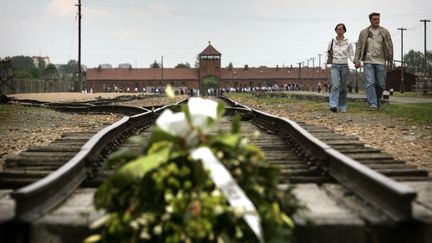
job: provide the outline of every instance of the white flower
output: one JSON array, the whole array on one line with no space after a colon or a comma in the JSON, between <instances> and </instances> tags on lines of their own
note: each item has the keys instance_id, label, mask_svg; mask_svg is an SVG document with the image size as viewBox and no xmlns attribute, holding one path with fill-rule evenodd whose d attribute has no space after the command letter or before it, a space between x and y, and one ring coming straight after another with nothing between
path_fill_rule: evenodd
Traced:
<instances>
[{"instance_id":1,"label":"white flower","mask_svg":"<svg viewBox=\"0 0 432 243\"><path fill-rule=\"evenodd\" d=\"M165 211L169 213L173 213L174 211L174 207L171 205L169 205L165 207Z\"/></svg>"},{"instance_id":2,"label":"white flower","mask_svg":"<svg viewBox=\"0 0 432 243\"><path fill-rule=\"evenodd\" d=\"M159 224L157 225L153 228L153 233L156 235L160 235L162 232L162 226Z\"/></svg>"},{"instance_id":3,"label":"white flower","mask_svg":"<svg viewBox=\"0 0 432 243\"><path fill-rule=\"evenodd\" d=\"M191 117L192 123L195 127L200 128L203 132L207 132L211 129L208 123L208 118L210 118L214 120L216 120L217 116L217 111L218 103L214 101L210 100L203 99L198 97L194 97L196 98L191 98L188 103L188 106Z\"/></svg>"},{"instance_id":4,"label":"white flower","mask_svg":"<svg viewBox=\"0 0 432 243\"><path fill-rule=\"evenodd\" d=\"M202 115L215 119L217 118L217 109L218 103L215 101L207 99L203 99L198 97L194 97L189 100L188 105L190 113L192 116L197 115Z\"/></svg>"},{"instance_id":5,"label":"white flower","mask_svg":"<svg viewBox=\"0 0 432 243\"><path fill-rule=\"evenodd\" d=\"M172 193L166 193L164 194L165 200L165 201L169 202L170 201L174 198Z\"/></svg>"},{"instance_id":6,"label":"white flower","mask_svg":"<svg viewBox=\"0 0 432 243\"><path fill-rule=\"evenodd\" d=\"M211 192L211 196L216 197L220 197L222 195L220 191L221 190L216 189Z\"/></svg>"},{"instance_id":7,"label":"white flower","mask_svg":"<svg viewBox=\"0 0 432 243\"><path fill-rule=\"evenodd\" d=\"M157 126L163 130L164 131L174 136L181 137L185 137L189 131L190 127L186 119L185 114L180 112L178 113L173 113L170 109L166 109L159 117L156 122Z\"/></svg>"},{"instance_id":8,"label":"white flower","mask_svg":"<svg viewBox=\"0 0 432 243\"><path fill-rule=\"evenodd\" d=\"M219 204L215 206L213 210L215 214L215 215L219 215L223 213L224 212L224 208L220 205Z\"/></svg>"},{"instance_id":9,"label":"white flower","mask_svg":"<svg viewBox=\"0 0 432 243\"><path fill-rule=\"evenodd\" d=\"M209 132L213 123L209 123L209 119L216 120L218 116L217 111L218 103L214 101L210 100L206 100L201 98L191 98L188 103L188 108L191 120L190 123L186 118L186 114L182 112L174 113L168 109L163 112L157 120L156 123L158 127L167 133L177 137L185 139L186 143L190 146L195 146L198 142L198 130L199 130L205 133Z\"/></svg>"}]
</instances>

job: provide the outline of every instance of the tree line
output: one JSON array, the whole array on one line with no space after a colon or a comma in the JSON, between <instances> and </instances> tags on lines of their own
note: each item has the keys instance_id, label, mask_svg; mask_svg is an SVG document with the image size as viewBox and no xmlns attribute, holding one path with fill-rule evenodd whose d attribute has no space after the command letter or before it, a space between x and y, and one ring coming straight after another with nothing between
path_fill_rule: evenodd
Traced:
<instances>
[{"instance_id":1,"label":"tree line","mask_svg":"<svg viewBox=\"0 0 432 243\"><path fill-rule=\"evenodd\" d=\"M76 60L71 60L66 64L55 65L51 63L47 64L43 59L40 59L35 63L33 58L29 56L18 56L6 57L5 60L11 61L13 72L14 78L19 79L45 79L50 74L55 73L59 79L72 81L74 76L78 71L78 65Z\"/></svg>"}]
</instances>

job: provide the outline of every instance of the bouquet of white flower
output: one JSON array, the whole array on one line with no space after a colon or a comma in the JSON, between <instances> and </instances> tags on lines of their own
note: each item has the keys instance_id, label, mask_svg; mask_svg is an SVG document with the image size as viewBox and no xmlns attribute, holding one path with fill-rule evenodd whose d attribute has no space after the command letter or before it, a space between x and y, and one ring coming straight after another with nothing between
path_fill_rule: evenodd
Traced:
<instances>
[{"instance_id":1,"label":"bouquet of white flower","mask_svg":"<svg viewBox=\"0 0 432 243\"><path fill-rule=\"evenodd\" d=\"M264 160L264 154L257 147L247 143L247 139L240 137L240 119L234 119L231 133L209 134L210 129L224 113L223 105L214 101L191 97L187 105L181 106L182 112L174 113L170 110L165 110L156 121L156 126L147 145L142 137L135 137L131 140L144 145L144 152L130 150L120 151L109 160L112 166L112 161L128 161L117 169L117 171L100 186L95 196L95 206L106 211L106 215L97 224L101 229L98 233L87 238L87 242L97 241L110 242L289 242L293 224L289 216L300 207L290 188L283 191L277 187L279 171Z\"/></svg>"}]
</instances>

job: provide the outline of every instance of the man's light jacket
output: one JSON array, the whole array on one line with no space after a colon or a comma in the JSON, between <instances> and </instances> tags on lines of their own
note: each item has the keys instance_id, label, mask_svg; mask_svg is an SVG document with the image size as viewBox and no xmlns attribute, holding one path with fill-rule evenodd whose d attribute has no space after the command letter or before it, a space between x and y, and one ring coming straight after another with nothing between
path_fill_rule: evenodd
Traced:
<instances>
[{"instance_id":1,"label":"man's light jacket","mask_svg":"<svg viewBox=\"0 0 432 243\"><path fill-rule=\"evenodd\" d=\"M356 63L360 61L360 60L364 62L367 51L367 39L370 34L370 30L371 26L369 26L361 31L359 35L358 42L357 42L354 60L355 64ZM383 43L382 43L384 58L388 63L393 63L393 45L392 41L391 36L388 30L380 26L379 25L378 30L379 32L382 37Z\"/></svg>"}]
</instances>

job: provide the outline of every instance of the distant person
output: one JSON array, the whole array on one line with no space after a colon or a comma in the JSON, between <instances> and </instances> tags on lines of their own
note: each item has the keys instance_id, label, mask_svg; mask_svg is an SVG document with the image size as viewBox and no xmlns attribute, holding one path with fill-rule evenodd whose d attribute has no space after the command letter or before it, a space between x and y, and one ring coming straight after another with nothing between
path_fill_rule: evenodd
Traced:
<instances>
[{"instance_id":1,"label":"distant person","mask_svg":"<svg viewBox=\"0 0 432 243\"><path fill-rule=\"evenodd\" d=\"M331 88L329 98L329 103L330 111L335 112L339 111L342 112L347 112L347 84L349 73L348 59L350 59L352 63L354 59L354 51L352 45L344 35L347 31L346 26L342 23L340 23L335 26L336 37L329 42L328 49L327 62L324 64L331 64Z\"/></svg>"},{"instance_id":2,"label":"distant person","mask_svg":"<svg viewBox=\"0 0 432 243\"><path fill-rule=\"evenodd\" d=\"M380 106L380 101L385 88L386 70L386 64L387 66L387 70L391 70L393 59L393 45L391 36L388 30L380 26L380 14L374 12L369 15L369 18L371 25L360 32L356 48L354 61L356 69L361 66L361 61L363 61L365 78L365 91L370 110L377 110Z\"/></svg>"},{"instance_id":3,"label":"distant person","mask_svg":"<svg viewBox=\"0 0 432 243\"><path fill-rule=\"evenodd\" d=\"M317 90L319 94L320 93L322 88L322 86L321 82L318 82L317 86Z\"/></svg>"}]
</instances>

